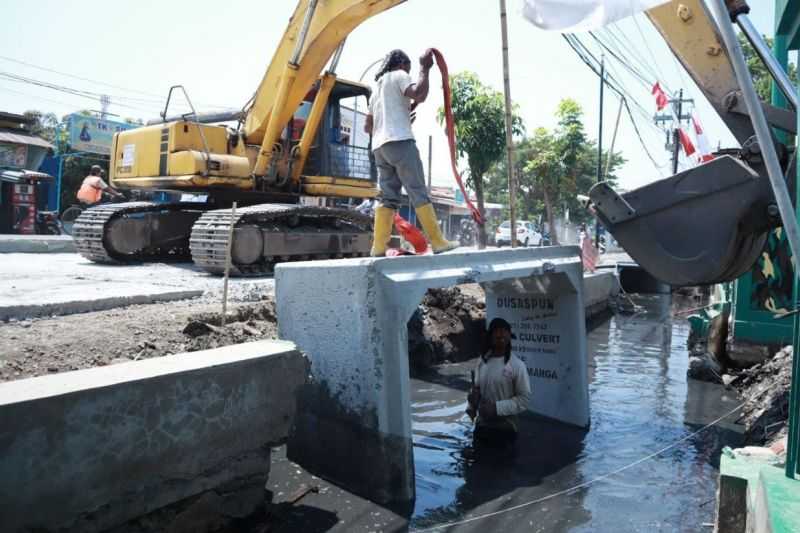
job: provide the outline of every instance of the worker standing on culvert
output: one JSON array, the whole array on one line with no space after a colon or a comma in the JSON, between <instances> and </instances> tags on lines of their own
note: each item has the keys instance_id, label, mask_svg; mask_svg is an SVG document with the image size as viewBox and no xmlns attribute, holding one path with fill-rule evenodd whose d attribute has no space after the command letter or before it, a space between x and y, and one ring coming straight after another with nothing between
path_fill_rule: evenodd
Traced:
<instances>
[{"instance_id":1,"label":"worker standing on culvert","mask_svg":"<svg viewBox=\"0 0 800 533\"><path fill-rule=\"evenodd\" d=\"M400 207L401 191L403 185L435 253L444 252L458 247L458 243L446 240L443 236L426 187L423 166L411 127L413 109L427 98L429 88L428 73L433 64L433 52L429 49L420 58L420 71L418 80L415 84L410 76L411 60L402 50L393 50L386 57L376 77L377 86L371 98L364 130L372 136L372 145L379 176L379 186L381 190L380 204L375 211L372 256L384 256L390 239L395 211Z\"/></svg>"},{"instance_id":2,"label":"worker standing on culvert","mask_svg":"<svg viewBox=\"0 0 800 533\"><path fill-rule=\"evenodd\" d=\"M467 412L475 421L474 439L480 443L501 444L512 442L516 439L518 431L516 416L527 410L531 395L531 389L526 366L521 360L511 354L511 340L515 338L507 321L501 318L494 318L490 323L488 330L489 348L481 358L475 371L475 379L469 394Z\"/></svg>"}]
</instances>

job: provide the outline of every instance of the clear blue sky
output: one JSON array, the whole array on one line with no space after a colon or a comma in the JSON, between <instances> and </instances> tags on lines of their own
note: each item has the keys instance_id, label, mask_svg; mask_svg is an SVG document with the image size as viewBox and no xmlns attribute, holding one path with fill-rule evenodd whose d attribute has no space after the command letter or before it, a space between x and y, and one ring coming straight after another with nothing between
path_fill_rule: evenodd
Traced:
<instances>
[{"instance_id":1,"label":"clear blue sky","mask_svg":"<svg viewBox=\"0 0 800 533\"><path fill-rule=\"evenodd\" d=\"M3 30L0 34L0 56L115 86L111 87L23 65L0 57L0 71L85 91L112 95L111 113L146 119L156 117L170 84L184 84L198 108L240 107L256 89L294 7L295 1L231 0L223 4L207 0L138 0L64 2L52 0L32 2L4 2L0 8ZM486 83L502 91L502 69L498 2L494 0L411 0L362 24L349 36L338 72L340 76L356 80L368 65L393 48L403 48L413 57L431 45L443 50L452 72L471 69ZM554 126L553 112L561 98L572 97L584 107L588 133L596 138L598 121L598 80L566 44L560 34L541 31L520 17L522 0L508 0L512 98L519 106L528 130ZM600 33L606 39L618 38L639 56L638 66L673 90L683 87L698 101L697 109L714 146L733 142L728 132L673 57L643 14ZM644 110L635 116L646 143L662 169L656 169L646 156L629 120L623 117L615 147L629 160L620 173L623 187L634 188L668 173L669 154L664 150L664 135L647 119L655 110L650 90L627 75L621 65L611 62L610 71L618 76ZM37 109L61 115L81 109L99 109L99 101L0 78L0 110L15 112ZM427 160L427 136L433 135L434 184L453 185L448 167L445 138L434 116L441 102L438 75L434 70L431 97L420 109L415 129L423 160ZM753 2L752 19L762 32L772 34L773 1ZM605 146L609 145L619 100L607 90ZM588 35L580 36L587 44L592 42ZM374 69L365 78L371 81Z\"/></svg>"}]
</instances>

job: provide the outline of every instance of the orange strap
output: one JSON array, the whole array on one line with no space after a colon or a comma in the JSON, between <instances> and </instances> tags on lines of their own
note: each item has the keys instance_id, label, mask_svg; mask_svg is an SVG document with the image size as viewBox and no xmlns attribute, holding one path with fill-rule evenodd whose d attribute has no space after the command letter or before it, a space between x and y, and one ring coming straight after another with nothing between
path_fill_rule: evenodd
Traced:
<instances>
[{"instance_id":1,"label":"orange strap","mask_svg":"<svg viewBox=\"0 0 800 533\"><path fill-rule=\"evenodd\" d=\"M465 189L461 175L458 171L457 166L457 162L455 132L454 119L452 109L452 98L450 89L448 68L446 63L442 54L438 49L432 48L432 52L435 58L437 66L441 74L444 101L445 131L447 135L453 174L473 218L477 224L484 225L484 220L479 210L471 201Z\"/></svg>"}]
</instances>

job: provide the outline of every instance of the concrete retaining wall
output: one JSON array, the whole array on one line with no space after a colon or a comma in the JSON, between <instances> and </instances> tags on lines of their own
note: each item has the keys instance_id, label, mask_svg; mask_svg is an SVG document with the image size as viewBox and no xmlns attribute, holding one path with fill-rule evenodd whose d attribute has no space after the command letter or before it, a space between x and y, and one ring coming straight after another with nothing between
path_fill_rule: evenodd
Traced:
<instances>
[{"instance_id":1,"label":"concrete retaining wall","mask_svg":"<svg viewBox=\"0 0 800 533\"><path fill-rule=\"evenodd\" d=\"M279 336L293 341L311 360L312 382L301 389L296 427L288 442L289 457L311 470L379 503L413 500L415 493L410 411L407 322L428 289L468 283L481 283L489 295L504 295L515 298L563 297L557 317L522 308L514 320L551 320L552 331L566 341L546 358L558 359L566 374L560 386L571 391L559 395L560 407L532 405L532 410L582 427L588 424L588 392L581 260L578 247L550 247L543 248L460 251L434 256L285 263L277 266L275 275Z\"/></svg>"},{"instance_id":2,"label":"concrete retaining wall","mask_svg":"<svg viewBox=\"0 0 800 533\"><path fill-rule=\"evenodd\" d=\"M172 503L232 481L251 480L263 485L269 471L270 446L285 440L296 409L295 392L307 378L307 361L290 342L264 341L11 382L0 385L0 531L7 532L36 529L90 532L103 530Z\"/></svg>"}]
</instances>

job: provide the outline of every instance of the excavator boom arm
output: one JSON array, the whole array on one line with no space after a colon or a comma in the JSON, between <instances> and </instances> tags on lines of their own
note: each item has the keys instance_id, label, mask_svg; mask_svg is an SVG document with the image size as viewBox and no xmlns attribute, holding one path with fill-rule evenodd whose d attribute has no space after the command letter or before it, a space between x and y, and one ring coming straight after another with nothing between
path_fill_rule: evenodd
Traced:
<instances>
[{"instance_id":1,"label":"excavator boom arm","mask_svg":"<svg viewBox=\"0 0 800 533\"><path fill-rule=\"evenodd\" d=\"M362 22L405 1L401 0L300 0L265 74L257 89L254 99L245 119L244 134L248 143L270 146L278 139L264 139L272 114L277 112L276 123L283 125L287 123L306 95L339 45ZM304 23L311 8L313 12L296 64L291 65L298 42L303 36ZM282 89L287 92L281 97ZM291 79L286 75L291 71Z\"/></svg>"}]
</instances>

